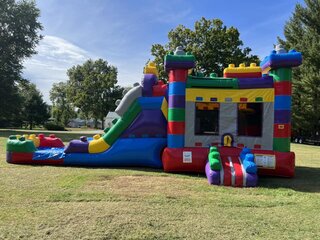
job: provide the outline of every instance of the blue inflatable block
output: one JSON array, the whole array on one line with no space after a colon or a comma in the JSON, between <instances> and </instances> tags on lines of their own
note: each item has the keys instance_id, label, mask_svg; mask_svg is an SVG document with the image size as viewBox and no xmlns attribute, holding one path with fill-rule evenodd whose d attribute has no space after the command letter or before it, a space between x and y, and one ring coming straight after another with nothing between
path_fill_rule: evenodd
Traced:
<instances>
[{"instance_id":1,"label":"blue inflatable block","mask_svg":"<svg viewBox=\"0 0 320 240\"><path fill-rule=\"evenodd\" d=\"M124 139L119 139L113 144L111 148L106 151L102 153L93 154L85 153L73 153L65 154L64 161L64 165L75 166L85 166L108 167L145 167L162 168L161 154L162 150L166 147L167 143L167 138L137 138L133 139L127 138L122 138Z\"/></svg>"},{"instance_id":2,"label":"blue inflatable block","mask_svg":"<svg viewBox=\"0 0 320 240\"><path fill-rule=\"evenodd\" d=\"M167 137L168 141L168 148L183 148L184 146L184 135L170 134L169 133Z\"/></svg>"},{"instance_id":3,"label":"blue inflatable block","mask_svg":"<svg viewBox=\"0 0 320 240\"><path fill-rule=\"evenodd\" d=\"M291 108L291 96L275 96L274 109L277 110L290 110Z\"/></svg>"},{"instance_id":4,"label":"blue inflatable block","mask_svg":"<svg viewBox=\"0 0 320 240\"><path fill-rule=\"evenodd\" d=\"M38 161L45 160L49 160L47 159L54 160L58 160L63 159L65 155L64 150L66 149L62 148L42 148L34 152L32 160L40 160Z\"/></svg>"},{"instance_id":5,"label":"blue inflatable block","mask_svg":"<svg viewBox=\"0 0 320 240\"><path fill-rule=\"evenodd\" d=\"M245 157L244 161L254 162L254 155L251 153L249 153L245 155Z\"/></svg>"},{"instance_id":6,"label":"blue inflatable block","mask_svg":"<svg viewBox=\"0 0 320 240\"><path fill-rule=\"evenodd\" d=\"M292 50L287 53L276 53L276 51L272 51L270 55L266 57L265 58L260 64L263 70L264 69L267 67L275 68L286 67L293 67L301 65L302 61L302 54L299 52L294 51L296 50Z\"/></svg>"},{"instance_id":7,"label":"blue inflatable block","mask_svg":"<svg viewBox=\"0 0 320 240\"><path fill-rule=\"evenodd\" d=\"M244 168L247 173L253 173L253 174L257 173L257 164L256 166L255 162L247 161L243 161L242 163Z\"/></svg>"},{"instance_id":8,"label":"blue inflatable block","mask_svg":"<svg viewBox=\"0 0 320 240\"><path fill-rule=\"evenodd\" d=\"M165 134L165 136L161 134L156 134L155 137L158 138L166 138L167 136Z\"/></svg>"},{"instance_id":9,"label":"blue inflatable block","mask_svg":"<svg viewBox=\"0 0 320 240\"><path fill-rule=\"evenodd\" d=\"M246 154L251 153L251 150L249 148L245 147L244 147L241 152L240 154L240 158L243 162L245 159Z\"/></svg>"},{"instance_id":10,"label":"blue inflatable block","mask_svg":"<svg viewBox=\"0 0 320 240\"><path fill-rule=\"evenodd\" d=\"M172 95L185 95L186 84L183 82L171 82L173 83L169 83L169 96Z\"/></svg>"},{"instance_id":11,"label":"blue inflatable block","mask_svg":"<svg viewBox=\"0 0 320 240\"><path fill-rule=\"evenodd\" d=\"M141 106L142 110L151 109L161 109L162 104L163 100L164 97L139 97L138 100L139 105Z\"/></svg>"}]
</instances>

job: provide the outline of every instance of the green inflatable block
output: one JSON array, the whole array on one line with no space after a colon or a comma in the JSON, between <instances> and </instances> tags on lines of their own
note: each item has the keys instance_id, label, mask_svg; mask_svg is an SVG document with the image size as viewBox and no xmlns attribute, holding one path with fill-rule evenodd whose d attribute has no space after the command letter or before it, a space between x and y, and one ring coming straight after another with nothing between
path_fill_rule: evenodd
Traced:
<instances>
[{"instance_id":1,"label":"green inflatable block","mask_svg":"<svg viewBox=\"0 0 320 240\"><path fill-rule=\"evenodd\" d=\"M290 152L290 138L274 138L273 141L273 150L275 151L286 152Z\"/></svg>"},{"instance_id":2,"label":"green inflatable block","mask_svg":"<svg viewBox=\"0 0 320 240\"><path fill-rule=\"evenodd\" d=\"M165 56L165 61L168 62L181 62L185 61L189 62L193 62L195 61L195 57L192 55L175 55L169 54Z\"/></svg>"},{"instance_id":3,"label":"green inflatable block","mask_svg":"<svg viewBox=\"0 0 320 240\"><path fill-rule=\"evenodd\" d=\"M292 79L292 69L290 68L281 68L277 69L271 70L269 75L273 77L275 82L287 81L291 81Z\"/></svg>"},{"instance_id":4,"label":"green inflatable block","mask_svg":"<svg viewBox=\"0 0 320 240\"><path fill-rule=\"evenodd\" d=\"M208 157L211 170L221 170L221 165L220 156L219 152L211 152Z\"/></svg>"},{"instance_id":5,"label":"green inflatable block","mask_svg":"<svg viewBox=\"0 0 320 240\"><path fill-rule=\"evenodd\" d=\"M106 133L111 129L108 127L104 129L104 133Z\"/></svg>"},{"instance_id":6,"label":"green inflatable block","mask_svg":"<svg viewBox=\"0 0 320 240\"><path fill-rule=\"evenodd\" d=\"M184 122L185 120L185 109L183 108L169 108L168 111L168 121L175 121Z\"/></svg>"},{"instance_id":7,"label":"green inflatable block","mask_svg":"<svg viewBox=\"0 0 320 240\"><path fill-rule=\"evenodd\" d=\"M25 140L21 141L17 139L8 139L7 142L7 151L10 152L22 152L27 153L34 152L37 150L32 140Z\"/></svg>"},{"instance_id":8,"label":"green inflatable block","mask_svg":"<svg viewBox=\"0 0 320 240\"><path fill-rule=\"evenodd\" d=\"M235 78L230 78L210 77L211 78L206 77L188 76L187 82L186 85L187 88L193 88L197 87L202 88L223 88L238 89L238 80Z\"/></svg>"},{"instance_id":9,"label":"green inflatable block","mask_svg":"<svg viewBox=\"0 0 320 240\"><path fill-rule=\"evenodd\" d=\"M211 146L210 149L209 153L210 151L210 153L213 152L217 152L218 150L219 149L215 146Z\"/></svg>"},{"instance_id":10,"label":"green inflatable block","mask_svg":"<svg viewBox=\"0 0 320 240\"><path fill-rule=\"evenodd\" d=\"M221 170L221 163L219 159L212 158L209 162L211 170Z\"/></svg>"}]
</instances>

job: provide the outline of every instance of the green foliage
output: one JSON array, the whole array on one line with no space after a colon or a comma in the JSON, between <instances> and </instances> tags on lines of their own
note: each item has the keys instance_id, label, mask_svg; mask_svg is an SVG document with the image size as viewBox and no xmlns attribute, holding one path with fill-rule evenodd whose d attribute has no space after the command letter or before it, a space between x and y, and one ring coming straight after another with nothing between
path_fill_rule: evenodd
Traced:
<instances>
[{"instance_id":1,"label":"green foliage","mask_svg":"<svg viewBox=\"0 0 320 240\"><path fill-rule=\"evenodd\" d=\"M320 70L320 57L319 53L320 45L320 0L305 0L305 6L298 4L296 5L295 10L292 16L286 24L284 28L284 32L285 40L278 39L280 43L284 45L288 49L295 49L303 53L303 64L298 68L293 70L293 105L292 107L293 129L296 134L302 134L313 135L317 132L320 132Z\"/></svg>"},{"instance_id":2,"label":"green foliage","mask_svg":"<svg viewBox=\"0 0 320 240\"><path fill-rule=\"evenodd\" d=\"M55 120L56 125L68 126L66 125L68 124L70 119L75 118L77 115L71 103L69 98L67 98L67 83L61 82L53 84L53 85L50 91L50 99L52 102L52 115ZM49 129L52 130L54 129Z\"/></svg>"},{"instance_id":3,"label":"green foliage","mask_svg":"<svg viewBox=\"0 0 320 240\"><path fill-rule=\"evenodd\" d=\"M44 127L46 130L59 131L65 131L65 130L64 126L60 125L56 123L46 123L45 125L44 123Z\"/></svg>"},{"instance_id":4,"label":"green foliage","mask_svg":"<svg viewBox=\"0 0 320 240\"><path fill-rule=\"evenodd\" d=\"M156 63L159 72L160 78L167 79L167 75L164 70L164 65L163 60L166 53L173 51L176 47L181 46L187 51L192 53L195 57L197 61L196 64L196 71L202 71L206 76L213 72L221 76L225 67L230 63L241 64L239 63L244 63L248 64L252 62L260 63L258 57L250 54L251 50L248 46L243 48L243 43L240 39L240 34L236 28L232 27L226 27L221 20L217 19L208 20L202 17L200 20L195 22L194 29L189 29L182 25L179 26L168 33L168 43L164 45L158 44L152 44L151 53L155 58L154 62Z\"/></svg>"},{"instance_id":5,"label":"green foliage","mask_svg":"<svg viewBox=\"0 0 320 240\"><path fill-rule=\"evenodd\" d=\"M21 96L22 102L22 106L20 110L22 120L28 123L30 129L32 129L35 123L36 124L44 124L50 117L49 108L48 106L43 100L42 94L36 88L35 84L33 84L27 81L22 81L19 85L19 95Z\"/></svg>"},{"instance_id":6,"label":"green foliage","mask_svg":"<svg viewBox=\"0 0 320 240\"><path fill-rule=\"evenodd\" d=\"M92 117L96 120L99 119L103 120L109 111L114 109L116 100L122 97L123 88L116 86L117 80L117 68L109 64L101 58L95 61L90 59L82 65L73 66L72 68L68 70L69 81L67 82L68 88L68 96L75 107L79 108L85 117L86 118Z\"/></svg>"},{"instance_id":7,"label":"green foliage","mask_svg":"<svg viewBox=\"0 0 320 240\"><path fill-rule=\"evenodd\" d=\"M1 0L0 3L0 72L0 125L7 125L16 118L20 108L20 103L18 100L18 89L16 85L21 78L22 63L24 59L35 53L35 48L41 38L39 32L42 28L41 23L37 20L40 13L34 1L27 1Z\"/></svg>"}]
</instances>

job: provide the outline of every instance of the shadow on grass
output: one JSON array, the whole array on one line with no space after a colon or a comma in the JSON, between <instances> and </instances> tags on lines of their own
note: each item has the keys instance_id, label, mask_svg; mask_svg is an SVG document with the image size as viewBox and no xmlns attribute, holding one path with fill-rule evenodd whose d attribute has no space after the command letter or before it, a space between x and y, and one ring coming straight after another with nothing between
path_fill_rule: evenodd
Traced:
<instances>
[{"instance_id":1,"label":"shadow on grass","mask_svg":"<svg viewBox=\"0 0 320 240\"><path fill-rule=\"evenodd\" d=\"M320 168L316 168L308 167L297 166L295 169L295 173L296 173L294 178L267 177L259 177L259 186L273 189L282 188L288 188L297 191L302 192L319 193L320 191Z\"/></svg>"}]
</instances>

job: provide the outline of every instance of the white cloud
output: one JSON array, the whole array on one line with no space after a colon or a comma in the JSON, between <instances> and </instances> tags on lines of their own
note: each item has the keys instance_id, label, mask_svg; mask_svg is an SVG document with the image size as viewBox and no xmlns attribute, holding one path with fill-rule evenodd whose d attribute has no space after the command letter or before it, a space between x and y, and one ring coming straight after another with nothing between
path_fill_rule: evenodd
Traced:
<instances>
[{"instance_id":1,"label":"white cloud","mask_svg":"<svg viewBox=\"0 0 320 240\"><path fill-rule=\"evenodd\" d=\"M96 59L104 56L98 56L77 46L66 40L55 36L45 36L37 48L38 53L31 58L26 60L24 64L25 67L24 72L24 77L36 84L38 89L42 92L44 99L47 103L51 103L49 99L49 92L53 83L55 83L68 80L67 74L67 70L73 66L85 62L88 58ZM108 59L108 63L117 67L118 69L118 84L122 86L131 86L135 82L141 82L142 70L147 59L144 53L142 56L134 57L129 57L117 59Z\"/></svg>"},{"instance_id":2,"label":"white cloud","mask_svg":"<svg viewBox=\"0 0 320 240\"><path fill-rule=\"evenodd\" d=\"M67 69L75 65L80 64L90 58L96 58L96 56L77 46L61 38L54 36L48 36L50 35L44 37L37 48L38 54L33 56L32 58L26 60L24 64L25 67L24 72L24 76L28 79L35 83L44 96L45 101L49 102L49 92L52 85L54 83L67 80L67 74L66 76Z\"/></svg>"}]
</instances>

